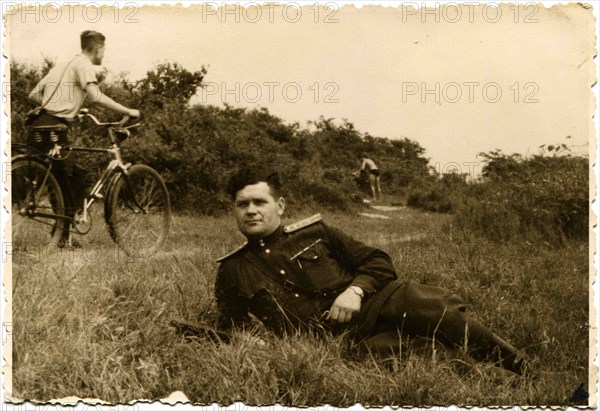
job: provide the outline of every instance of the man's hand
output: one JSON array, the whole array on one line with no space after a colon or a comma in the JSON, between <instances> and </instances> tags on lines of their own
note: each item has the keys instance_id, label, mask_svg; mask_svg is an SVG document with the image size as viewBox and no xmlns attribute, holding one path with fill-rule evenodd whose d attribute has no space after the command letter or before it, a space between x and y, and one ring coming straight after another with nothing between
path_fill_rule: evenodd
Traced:
<instances>
[{"instance_id":1,"label":"man's hand","mask_svg":"<svg viewBox=\"0 0 600 411\"><path fill-rule=\"evenodd\" d=\"M136 118L140 117L140 111L136 109L129 109L127 114L129 117Z\"/></svg>"},{"instance_id":2,"label":"man's hand","mask_svg":"<svg viewBox=\"0 0 600 411\"><path fill-rule=\"evenodd\" d=\"M360 311L362 298L355 291L350 288L348 288L335 299L326 318L328 320L337 321L341 323L348 323L356 313Z\"/></svg>"}]
</instances>

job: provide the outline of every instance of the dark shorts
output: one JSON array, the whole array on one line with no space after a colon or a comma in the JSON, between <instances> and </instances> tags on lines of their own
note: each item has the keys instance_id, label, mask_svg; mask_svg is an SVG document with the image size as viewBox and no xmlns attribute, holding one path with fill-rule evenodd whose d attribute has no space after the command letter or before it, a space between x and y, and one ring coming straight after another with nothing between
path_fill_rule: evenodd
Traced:
<instances>
[{"instance_id":1,"label":"dark shorts","mask_svg":"<svg viewBox=\"0 0 600 411\"><path fill-rule=\"evenodd\" d=\"M371 172L369 173L375 176L378 177L380 176L380 170L378 169L372 169L368 171Z\"/></svg>"}]
</instances>

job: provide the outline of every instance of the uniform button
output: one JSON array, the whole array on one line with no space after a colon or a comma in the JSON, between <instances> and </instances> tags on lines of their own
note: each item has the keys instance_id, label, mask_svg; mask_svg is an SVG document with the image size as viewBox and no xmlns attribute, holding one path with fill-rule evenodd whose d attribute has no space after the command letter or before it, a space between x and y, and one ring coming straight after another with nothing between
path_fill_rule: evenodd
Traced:
<instances>
[{"instance_id":1,"label":"uniform button","mask_svg":"<svg viewBox=\"0 0 600 411\"><path fill-rule=\"evenodd\" d=\"M281 269L283 270L280 270L280 274L285 275L286 274L285 270Z\"/></svg>"},{"instance_id":2,"label":"uniform button","mask_svg":"<svg viewBox=\"0 0 600 411\"><path fill-rule=\"evenodd\" d=\"M266 249L265 251L267 254L270 253L270 249Z\"/></svg>"},{"instance_id":3,"label":"uniform button","mask_svg":"<svg viewBox=\"0 0 600 411\"><path fill-rule=\"evenodd\" d=\"M294 297L298 298L299 296L300 295L296 293L295 292Z\"/></svg>"},{"instance_id":4,"label":"uniform button","mask_svg":"<svg viewBox=\"0 0 600 411\"><path fill-rule=\"evenodd\" d=\"M262 240L260 240L259 243L261 247L264 247L265 245L264 241Z\"/></svg>"}]
</instances>

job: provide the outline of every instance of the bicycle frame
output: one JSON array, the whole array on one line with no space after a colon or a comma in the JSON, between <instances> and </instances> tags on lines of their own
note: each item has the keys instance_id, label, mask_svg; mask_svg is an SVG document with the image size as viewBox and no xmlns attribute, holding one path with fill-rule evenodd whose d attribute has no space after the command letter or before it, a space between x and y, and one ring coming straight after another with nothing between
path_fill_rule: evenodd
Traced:
<instances>
[{"instance_id":1,"label":"bicycle frame","mask_svg":"<svg viewBox=\"0 0 600 411\"><path fill-rule=\"evenodd\" d=\"M114 126L120 126L126 121L127 117L119 123L101 123L93 116L86 113L97 125L108 125L108 133L111 143L111 147L107 149L80 147L75 147L55 145L48 154L43 155L44 162L48 161L48 173L52 173L52 166L55 161L61 161L58 157L62 151L77 152L106 153L112 158L108 165L94 185L90 193L85 196L82 212L80 218L83 223L88 223L88 211L95 200L104 198L101 192L113 179L116 174L121 174L126 180L126 184L129 192L133 192L127 171L131 164L129 163L125 164L122 159L120 149L114 134ZM28 217L40 217L52 219L63 219L75 224L74 217L64 215L52 214L36 211L35 197L34 195L33 209L27 211ZM146 210L141 206L136 198L132 195L133 205L145 214ZM69 191L71 190L70 183L67 178L63 183Z\"/></svg>"},{"instance_id":2,"label":"bicycle frame","mask_svg":"<svg viewBox=\"0 0 600 411\"><path fill-rule=\"evenodd\" d=\"M65 151L105 153L109 154L112 158L108 165L94 185L89 194L85 197L81 217L83 222L88 222L88 211L95 200L105 197L101 194L102 189L110 182L115 173L121 173L126 176L127 174L127 169L131 164L124 164L122 160L119 147L113 143L112 147L108 149L89 148L81 147L62 147ZM68 179L65 184L70 185Z\"/></svg>"},{"instance_id":3,"label":"bicycle frame","mask_svg":"<svg viewBox=\"0 0 600 411\"><path fill-rule=\"evenodd\" d=\"M31 146L18 144L11 145L16 188L11 199L13 214L13 241L16 248L26 251L37 244L55 244L59 247L75 247L71 233L85 235L92 229L94 217L91 207L99 199L103 204L106 227L111 238L126 255L137 258L154 254L166 240L171 222L171 208L168 190L164 181L158 172L148 165L124 163L120 146L130 135L130 130L140 124L125 125L130 118L126 115L121 121L110 123L101 123L83 108L78 116L91 118L97 126L101 126L109 142L99 147L73 147L68 144L47 144L52 141L53 126L33 126L29 131L41 133L28 135ZM72 152L107 155L105 169L93 174L95 182L90 190L82 189L69 169ZM39 231L39 222L52 228Z\"/></svg>"}]
</instances>

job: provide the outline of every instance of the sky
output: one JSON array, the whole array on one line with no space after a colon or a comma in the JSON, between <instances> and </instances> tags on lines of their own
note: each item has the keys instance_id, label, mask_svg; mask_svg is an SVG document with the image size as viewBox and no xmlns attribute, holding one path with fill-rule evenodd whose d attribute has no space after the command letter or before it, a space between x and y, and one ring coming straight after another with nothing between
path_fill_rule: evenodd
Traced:
<instances>
[{"instance_id":1,"label":"sky","mask_svg":"<svg viewBox=\"0 0 600 411\"><path fill-rule=\"evenodd\" d=\"M206 88L194 98L194 103L268 108L270 112L288 122L299 122L302 126L321 117L351 121L359 131L380 137L413 139L425 148L430 164L442 172L456 169L477 174L481 167L477 154L498 148L506 153L537 154L541 144L567 143L576 153L588 153L590 138L594 137L592 85L596 78L593 11L577 4L547 8L540 4L491 6L445 4L439 8L415 9L416 2L400 7L364 6L360 8L339 2L326 5L307 2L243 10L230 3L225 12L215 2L199 7L129 5L126 9L66 6L59 12L49 8L27 12L16 7L3 9L9 19L4 52L17 61L40 65L44 57L62 60L79 53L79 32L88 29L101 31L107 38L104 66L111 71L108 80L125 71L133 82L160 62L177 62L192 72L207 66Z\"/></svg>"}]
</instances>

